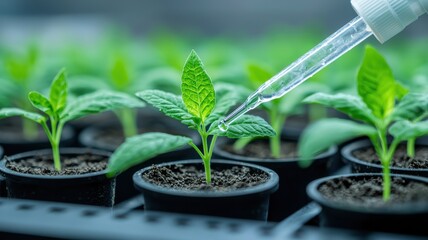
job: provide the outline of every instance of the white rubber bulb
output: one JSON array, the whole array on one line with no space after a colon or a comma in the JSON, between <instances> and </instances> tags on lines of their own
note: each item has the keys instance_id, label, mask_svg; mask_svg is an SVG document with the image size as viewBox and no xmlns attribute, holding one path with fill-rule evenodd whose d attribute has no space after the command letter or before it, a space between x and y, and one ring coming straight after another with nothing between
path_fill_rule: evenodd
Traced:
<instances>
[{"instance_id":1,"label":"white rubber bulb","mask_svg":"<svg viewBox=\"0 0 428 240\"><path fill-rule=\"evenodd\" d=\"M428 12L428 0L351 0L351 3L358 14L366 23L370 28L377 39L382 43L388 40L400 32L407 26L414 21L420 16Z\"/></svg>"}]
</instances>

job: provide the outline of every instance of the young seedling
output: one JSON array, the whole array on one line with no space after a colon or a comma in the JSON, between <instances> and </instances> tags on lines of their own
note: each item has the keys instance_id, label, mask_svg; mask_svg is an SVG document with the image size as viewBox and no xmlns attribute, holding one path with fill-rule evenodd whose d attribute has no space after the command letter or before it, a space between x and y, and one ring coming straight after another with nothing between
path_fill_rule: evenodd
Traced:
<instances>
[{"instance_id":1,"label":"young seedling","mask_svg":"<svg viewBox=\"0 0 428 240\"><path fill-rule=\"evenodd\" d=\"M57 171L61 171L61 165L59 148L62 131L64 126L67 122L87 115L120 108L131 107L143 107L145 104L141 101L133 97L126 94L113 92L103 91L96 92L76 98L69 105L67 101L68 94L66 77L64 68L55 77L51 85L48 98L38 92L33 91L28 94L28 98L32 105L39 110L44 113L44 115L34 112L27 111L17 108L4 108L0 109L0 119L15 116L20 116L35 122L41 125L47 136L51 145L53 154L54 166Z\"/></svg>"},{"instance_id":2,"label":"young seedling","mask_svg":"<svg viewBox=\"0 0 428 240\"><path fill-rule=\"evenodd\" d=\"M280 99L276 99L268 103L263 104L262 108L267 114L271 125L277 134L268 138L272 157L277 158L281 158L281 132L287 117L301 113L302 109L301 101L306 97L316 92L322 91L326 91L326 86L312 82L303 84ZM274 75L259 65L251 64L248 67L249 78L253 89L254 90ZM243 148L254 139L252 138L243 138L236 141L234 145L235 150L239 150Z\"/></svg>"},{"instance_id":3,"label":"young seedling","mask_svg":"<svg viewBox=\"0 0 428 240\"><path fill-rule=\"evenodd\" d=\"M336 119L324 119L309 126L302 135L299 144L299 153L304 161L302 165L307 165L316 154L334 144L338 144L350 139L360 136L368 136L371 141L383 167L383 198L386 202L390 197L391 186L390 167L391 161L398 144L404 141L408 141L408 150L409 156L414 156L414 142L415 138L428 134L428 121L422 121L428 115L428 95L421 93L408 93L399 83L395 81L391 70L384 58L373 48L373 47L367 46L364 59L358 73L357 82L359 97L342 94L331 95L320 93L315 94L305 99L306 103L315 103L334 108L346 114L351 118L364 123L358 123L350 120ZM388 130L393 138L388 144L387 137ZM395 106L396 99L401 101Z\"/></svg>"},{"instance_id":4,"label":"young seedling","mask_svg":"<svg viewBox=\"0 0 428 240\"><path fill-rule=\"evenodd\" d=\"M219 136L225 136L231 138L236 138L262 136L271 136L275 135L274 130L261 118L254 116L244 116L232 124L225 133L218 128L219 119L225 115L229 109L236 104L236 99L234 93L228 92L215 93L213 85L210 78L206 72L202 63L196 53L192 50L185 64L182 76L182 97L173 94L157 90L148 90L136 93L136 95L148 103L157 108L166 115L179 121L190 128L196 130L200 135L202 142L202 148L198 147L189 137L176 136L163 133L149 133L129 138L115 152L110 159L108 169L110 177L134 165L151 158L159 154L171 151L188 143L198 153L201 158L204 165L206 181L207 185L211 183L211 167L210 163L216 141Z\"/></svg>"}]
</instances>

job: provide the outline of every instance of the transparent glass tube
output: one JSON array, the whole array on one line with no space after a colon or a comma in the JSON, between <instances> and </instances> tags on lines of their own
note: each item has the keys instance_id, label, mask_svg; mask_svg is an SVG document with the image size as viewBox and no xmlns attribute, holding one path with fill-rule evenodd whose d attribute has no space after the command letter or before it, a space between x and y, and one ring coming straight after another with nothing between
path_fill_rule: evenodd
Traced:
<instances>
[{"instance_id":1,"label":"transparent glass tube","mask_svg":"<svg viewBox=\"0 0 428 240\"><path fill-rule=\"evenodd\" d=\"M360 43L373 34L370 29L360 17L356 17L351 21L290 65L259 87L254 93L249 96L245 102L220 122L219 127L221 130L225 131L231 123L250 110L255 108L262 103L267 102L280 97L284 95L315 74L329 64Z\"/></svg>"}]
</instances>

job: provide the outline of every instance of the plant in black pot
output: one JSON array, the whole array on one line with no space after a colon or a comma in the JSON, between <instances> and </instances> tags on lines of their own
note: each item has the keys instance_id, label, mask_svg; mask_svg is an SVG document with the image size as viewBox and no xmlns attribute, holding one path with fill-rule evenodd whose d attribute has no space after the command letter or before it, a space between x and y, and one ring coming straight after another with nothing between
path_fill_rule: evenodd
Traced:
<instances>
[{"instance_id":1,"label":"plant in black pot","mask_svg":"<svg viewBox=\"0 0 428 240\"><path fill-rule=\"evenodd\" d=\"M109 206L113 205L114 191L114 179L109 179L105 177L106 170L109 154L105 152L82 149L59 149L63 126L71 120L85 116L117 108L130 107L140 107L145 105L135 97L125 94L105 91L84 95L68 103L68 95L65 71L61 70L54 79L51 85L48 98L38 92L32 91L27 95L32 105L43 113L32 112L16 108L0 108L0 118L19 116L35 122L42 126L51 145L51 150L43 150L23 153L4 158L0 163L0 172L5 178L8 196L14 198L24 198L44 200L49 200Z\"/></svg>"},{"instance_id":2,"label":"plant in black pot","mask_svg":"<svg viewBox=\"0 0 428 240\"><path fill-rule=\"evenodd\" d=\"M273 128L278 134L267 138L243 138L239 139L232 144L232 140L225 139L219 140L219 143L214 152L218 157L245 162L257 164L271 169L278 173L280 177L280 185L279 190L272 195L270 205L269 216L269 220L274 221L280 221L305 205L309 200L305 191L306 186L310 181L329 174L329 168L333 162L337 151L337 147L332 147L327 151L314 158L315 162L310 168L301 168L299 165L299 160L297 156L297 142L300 131L295 131L283 127L287 125L286 119L291 116L301 113L303 104L301 102L304 98L316 92L326 90L323 85L316 83L306 83L293 90L283 98L274 100L261 106L265 111ZM250 78L254 87L258 86L273 75L258 65L249 65L248 70Z\"/></svg>"},{"instance_id":3,"label":"plant in black pot","mask_svg":"<svg viewBox=\"0 0 428 240\"><path fill-rule=\"evenodd\" d=\"M414 147L413 143L415 138L428 134L428 121L419 121L421 116L426 115L426 96L415 94L406 94L402 87L393 79L391 71L382 56L374 48L367 46L364 59L358 75L358 92L360 97L342 94L330 95L319 93L309 97L305 101L313 103L318 103L334 108L347 114L352 118L364 122L358 123L350 120L338 119L324 119L309 126L302 135L299 146L299 153L304 161L303 165L307 165L312 156L333 144L337 144L358 136L367 136L370 140L374 149L374 153L381 163L382 174L364 174L332 177L318 180L310 184L308 188L308 194L323 206L321 219L324 225L338 227L347 227L371 231L396 231L405 233L428 234L423 222L428 216L428 179L401 175L390 174L392 160L400 143L407 141L410 150ZM401 103L394 107L396 98L401 99ZM408 120L411 116L415 117L413 122ZM392 136L388 142L387 132ZM409 98L413 99L418 101L409 101Z\"/></svg>"},{"instance_id":4,"label":"plant in black pot","mask_svg":"<svg viewBox=\"0 0 428 240\"><path fill-rule=\"evenodd\" d=\"M278 176L271 170L251 164L239 163L221 160L217 161L211 161L214 147L218 136L225 136L233 138L261 136L270 136L275 134L272 128L261 118L254 116L245 116L231 125L227 132L221 131L218 127L218 118L224 115L235 102L232 94L225 94L221 96L216 96L211 80L205 71L201 61L193 50L189 56L184 67L182 78L182 97L169 93L157 90L148 90L137 93L138 96L161 111L166 115L179 121L199 133L202 143L202 147L197 147L191 138L161 133L148 133L130 138L116 150L110 159L108 171L111 177L129 167L159 154L167 152L182 146L188 144L196 151L202 160L191 160L165 163L145 168L134 174L134 184L142 193L144 197L146 210L151 210L205 214L229 217L266 220L270 194L278 188Z\"/></svg>"},{"instance_id":5,"label":"plant in black pot","mask_svg":"<svg viewBox=\"0 0 428 240\"><path fill-rule=\"evenodd\" d=\"M152 132L163 132L194 137L198 146L201 143L196 140L198 136L192 133L192 131L158 112L157 109L147 107L138 112L137 109L128 108L116 109L114 112L115 117L100 119L96 120L102 123L84 128L78 138L82 146L114 152L118 146L124 142L126 137L130 137L139 133ZM133 63L128 55L116 53L113 58L113 62L110 67L109 76L92 78L90 85L83 83L89 79L82 77L76 77L72 82L73 85L72 90L76 92L92 92L98 89L103 89L126 93L134 93L138 90L149 89L179 89L179 73L168 69L149 70L144 74L138 73L135 68L135 63ZM118 176L116 180L117 187L116 198L117 203L124 201L138 194L132 183L132 176L135 171L143 167L153 164L154 162L167 161L173 156L177 159L185 159L197 157L192 150L190 146L185 146L170 153L163 154L132 168ZM117 123L117 118L121 124Z\"/></svg>"}]
</instances>

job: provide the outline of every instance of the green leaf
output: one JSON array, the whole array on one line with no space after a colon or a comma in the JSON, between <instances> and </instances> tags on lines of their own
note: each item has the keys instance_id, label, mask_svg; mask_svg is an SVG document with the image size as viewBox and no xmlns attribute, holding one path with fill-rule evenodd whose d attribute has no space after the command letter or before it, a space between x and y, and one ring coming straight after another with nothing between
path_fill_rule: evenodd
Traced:
<instances>
[{"instance_id":1,"label":"green leaf","mask_svg":"<svg viewBox=\"0 0 428 240\"><path fill-rule=\"evenodd\" d=\"M256 89L262 84L266 81L270 79L273 75L271 72L258 65L254 64L248 64L247 66L247 70L248 76L251 82L254 89Z\"/></svg>"},{"instance_id":2,"label":"green leaf","mask_svg":"<svg viewBox=\"0 0 428 240\"><path fill-rule=\"evenodd\" d=\"M144 102L138 99L133 96L123 93L114 92L106 91L99 91L97 92L88 94L77 98L66 107L62 113L61 118L64 122L77 119L88 115L93 114L100 113L105 111L123 108L136 108L145 106Z\"/></svg>"},{"instance_id":3,"label":"green leaf","mask_svg":"<svg viewBox=\"0 0 428 240\"><path fill-rule=\"evenodd\" d=\"M218 127L219 121L214 122L210 127L208 132L210 135L225 136L229 138L235 138L258 137L265 137L275 136L276 134L273 128L263 119L261 117L249 115L243 115L231 124L225 132L221 131Z\"/></svg>"},{"instance_id":4,"label":"green leaf","mask_svg":"<svg viewBox=\"0 0 428 240\"><path fill-rule=\"evenodd\" d=\"M396 83L392 74L392 72L384 58L372 47L368 46L367 45L364 59L359 71L357 84L358 92L361 97L368 107L377 118L384 119L393 111L395 98L395 89Z\"/></svg>"},{"instance_id":5,"label":"green leaf","mask_svg":"<svg viewBox=\"0 0 428 240\"><path fill-rule=\"evenodd\" d=\"M298 152L301 159L300 165L304 166L308 166L316 155L326 150L331 146L342 143L353 138L361 136L372 136L376 134L376 129L373 127L361 124L349 120L330 118L332 119L324 119L309 125L304 131L299 139Z\"/></svg>"},{"instance_id":6,"label":"green leaf","mask_svg":"<svg viewBox=\"0 0 428 240\"><path fill-rule=\"evenodd\" d=\"M54 112L58 112L59 113L65 108L67 101L67 84L65 74L65 69L61 69L57 75L55 77L51 85L50 90L49 98L53 108Z\"/></svg>"},{"instance_id":7,"label":"green leaf","mask_svg":"<svg viewBox=\"0 0 428 240\"><path fill-rule=\"evenodd\" d=\"M282 98L280 100L279 107L280 113L287 116L298 113L304 99L312 94L319 92L324 92L328 91L327 87L325 85L317 83L305 83L292 90Z\"/></svg>"},{"instance_id":8,"label":"green leaf","mask_svg":"<svg viewBox=\"0 0 428 240\"><path fill-rule=\"evenodd\" d=\"M49 115L53 114L54 112L53 107L50 101L44 96L41 93L33 91L28 94L28 97L33 106Z\"/></svg>"},{"instance_id":9,"label":"green leaf","mask_svg":"<svg viewBox=\"0 0 428 240\"><path fill-rule=\"evenodd\" d=\"M9 117L18 116L26 118L41 124L41 123L46 122L46 118L43 116L39 114L26 111L21 109L13 108L2 108L4 109L0 109L0 119Z\"/></svg>"},{"instance_id":10,"label":"green leaf","mask_svg":"<svg viewBox=\"0 0 428 240\"><path fill-rule=\"evenodd\" d=\"M356 120L360 120L368 123L374 125L376 121L372 115L370 109L362 102L360 98L351 95L341 94L337 94L333 95L322 93L317 93L310 96L304 100L304 102L311 103L315 103L323 105L329 107L331 107L348 115L352 118Z\"/></svg>"},{"instance_id":11,"label":"green leaf","mask_svg":"<svg viewBox=\"0 0 428 240\"><path fill-rule=\"evenodd\" d=\"M117 149L110 158L107 170L109 176L111 177L116 175L133 166L143 162L160 154L172 151L192 141L190 138L186 137L170 135L165 133L147 133L129 138L121 145Z\"/></svg>"},{"instance_id":12,"label":"green leaf","mask_svg":"<svg viewBox=\"0 0 428 240\"><path fill-rule=\"evenodd\" d=\"M173 94L165 92L158 90L147 90L136 93L136 96L142 99L151 105L158 109L166 115L177 120L182 122L187 125L189 125L194 128L196 127L194 122L190 120L194 117L189 113L188 113L185 107L181 98Z\"/></svg>"},{"instance_id":13,"label":"green leaf","mask_svg":"<svg viewBox=\"0 0 428 240\"><path fill-rule=\"evenodd\" d=\"M395 122L389 129L389 133L394 137L394 140L398 140L399 142L424 136L428 134L428 121L417 122L415 123L406 120L402 120L402 121Z\"/></svg>"},{"instance_id":14,"label":"green leaf","mask_svg":"<svg viewBox=\"0 0 428 240\"><path fill-rule=\"evenodd\" d=\"M183 71L181 89L182 87L182 95L183 101L189 113L198 118L203 122L210 114L214 108L215 104L215 93L213 85L208 75L204 69L203 65L200 59L194 51L192 50L185 64Z\"/></svg>"},{"instance_id":15,"label":"green leaf","mask_svg":"<svg viewBox=\"0 0 428 240\"><path fill-rule=\"evenodd\" d=\"M395 119L399 119L404 120L415 121L420 120L427 116L428 116L428 95L420 93L410 93L403 97L399 104L395 108L391 118Z\"/></svg>"},{"instance_id":16,"label":"green leaf","mask_svg":"<svg viewBox=\"0 0 428 240\"><path fill-rule=\"evenodd\" d=\"M111 70L111 76L112 82L116 89L122 91L126 90L127 86L129 86L130 82L129 70L125 61L124 57L120 56L116 56L116 58Z\"/></svg>"}]
</instances>

